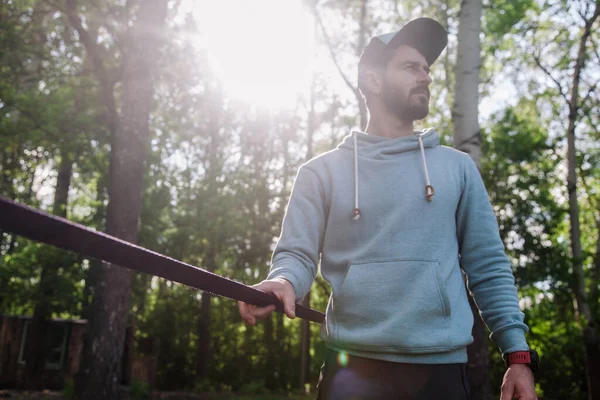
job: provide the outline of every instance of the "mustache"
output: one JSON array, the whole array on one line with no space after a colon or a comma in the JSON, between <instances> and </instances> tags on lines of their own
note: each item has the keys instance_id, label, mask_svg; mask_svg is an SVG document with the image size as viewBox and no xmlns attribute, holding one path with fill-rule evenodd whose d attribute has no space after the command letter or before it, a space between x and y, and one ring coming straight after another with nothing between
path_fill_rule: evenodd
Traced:
<instances>
[{"instance_id":1,"label":"mustache","mask_svg":"<svg viewBox=\"0 0 600 400\"><path fill-rule=\"evenodd\" d=\"M420 87L418 87L411 90L410 92L411 96L413 94L426 94L429 98L430 96L430 91L428 87L424 86Z\"/></svg>"}]
</instances>

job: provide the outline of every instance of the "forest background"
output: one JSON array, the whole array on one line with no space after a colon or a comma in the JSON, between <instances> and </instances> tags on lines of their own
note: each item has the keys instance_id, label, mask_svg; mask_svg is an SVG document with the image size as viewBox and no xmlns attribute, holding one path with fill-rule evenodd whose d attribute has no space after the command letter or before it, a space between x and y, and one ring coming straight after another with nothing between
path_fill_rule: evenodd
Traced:
<instances>
[{"instance_id":1,"label":"forest background","mask_svg":"<svg viewBox=\"0 0 600 400\"><path fill-rule=\"evenodd\" d=\"M542 356L543 368L536 377L538 394L547 399L599 399L600 344L598 340L600 255L600 22L600 1L540 0L427 0L423 1L343 0L309 1L75 0L1 0L0 5L0 194L250 285L265 278L294 177L301 163L334 147L354 129L361 129L367 118L356 84L356 60L370 36L394 30L416 16L428 16L439 20L449 31L449 46L432 68L431 113L418 127L435 127L444 144L468 151L480 165L514 272L529 330L528 341ZM1 231L0 236L0 315L30 315L42 329L47 318L88 319L98 348L86 345L82 361L88 372L75 381L75 397L110 398L116 387L110 371L120 360L125 325L134 325L136 338L153 338L159 347L155 390L228 391L251 393L314 391L325 350L317 326L275 314L253 327L241 323L235 302L164 280L82 258ZM481 400L498 395L504 369L498 349L486 338L470 353ZM320 277L310 291L309 306L324 311L331 290ZM32 387L39 387L39 363L30 355L27 373Z\"/></svg>"}]
</instances>

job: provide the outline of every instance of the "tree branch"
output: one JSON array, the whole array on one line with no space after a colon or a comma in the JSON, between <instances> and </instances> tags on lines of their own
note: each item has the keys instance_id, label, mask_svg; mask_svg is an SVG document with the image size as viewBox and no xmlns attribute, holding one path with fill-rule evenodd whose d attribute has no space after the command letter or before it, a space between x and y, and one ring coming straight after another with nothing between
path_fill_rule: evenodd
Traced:
<instances>
[{"instance_id":1,"label":"tree branch","mask_svg":"<svg viewBox=\"0 0 600 400\"><path fill-rule=\"evenodd\" d=\"M600 63L600 51L599 53L598 47L595 41L591 37L592 48L595 55L597 59L597 62Z\"/></svg>"},{"instance_id":2,"label":"tree branch","mask_svg":"<svg viewBox=\"0 0 600 400\"><path fill-rule=\"evenodd\" d=\"M583 20L586 21L586 17L589 11L590 3L592 3L588 1L584 1L585 5L585 9L583 11L579 10L578 9L578 13Z\"/></svg>"},{"instance_id":3,"label":"tree branch","mask_svg":"<svg viewBox=\"0 0 600 400\"><path fill-rule=\"evenodd\" d=\"M563 88L562 84L556 79L554 77L549 70L545 68L542 64L540 60L539 55L534 55L534 59L539 68L556 84L561 95L568 105L570 102L566 93Z\"/></svg>"},{"instance_id":4,"label":"tree branch","mask_svg":"<svg viewBox=\"0 0 600 400\"><path fill-rule=\"evenodd\" d=\"M595 82L590 88L587 93L585 97L583 99L580 104L580 107L586 104L589 99L591 96L595 91L598 85L598 82Z\"/></svg>"},{"instance_id":5,"label":"tree branch","mask_svg":"<svg viewBox=\"0 0 600 400\"><path fill-rule=\"evenodd\" d=\"M358 87L353 84L344 73L338 61L331 42L321 18L315 7L312 7L312 11L316 21L320 28L332 59L337 70L348 87L355 95L359 109L360 117L360 127L363 131L366 127L367 119L367 108L363 97ZM364 44L364 40L362 36L364 35L364 21L366 17L366 4L367 0L363 0L361 11L360 31L359 44Z\"/></svg>"},{"instance_id":6,"label":"tree branch","mask_svg":"<svg viewBox=\"0 0 600 400\"><path fill-rule=\"evenodd\" d=\"M313 13L321 30L326 44L333 62L336 68L340 74L347 86L351 89L354 94L358 94L358 89L347 77L343 71L338 61L330 39L328 35L325 27L319 14L316 9L313 9Z\"/></svg>"},{"instance_id":7,"label":"tree branch","mask_svg":"<svg viewBox=\"0 0 600 400\"><path fill-rule=\"evenodd\" d=\"M102 98L107 109L108 113L108 125L111 133L115 132L117 127L118 115L113 87L114 83L109 79L107 71L102 61L97 43L92 38L88 31L84 28L80 17L77 11L77 0L67 0L66 6L54 2L50 0L44 0L50 5L54 7L66 16L69 23L77 32L86 50L90 61L94 69L95 74L99 80L101 85Z\"/></svg>"},{"instance_id":8,"label":"tree branch","mask_svg":"<svg viewBox=\"0 0 600 400\"><path fill-rule=\"evenodd\" d=\"M48 129L41 123L36 119L35 113L29 111L23 108L15 102L4 101L4 104L8 107L13 107L30 120L34 124L36 128L50 136L52 138L58 138L57 132L54 132Z\"/></svg>"}]
</instances>

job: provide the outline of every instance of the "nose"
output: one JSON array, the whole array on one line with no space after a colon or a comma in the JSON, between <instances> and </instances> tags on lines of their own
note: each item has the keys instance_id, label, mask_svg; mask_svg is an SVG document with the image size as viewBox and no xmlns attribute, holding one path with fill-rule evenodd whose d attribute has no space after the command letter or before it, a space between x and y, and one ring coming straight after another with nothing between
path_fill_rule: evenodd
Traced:
<instances>
[{"instance_id":1,"label":"nose","mask_svg":"<svg viewBox=\"0 0 600 400\"><path fill-rule=\"evenodd\" d=\"M428 86L428 85L432 83L432 78L429 72L426 71L422 69L418 79L420 85Z\"/></svg>"}]
</instances>

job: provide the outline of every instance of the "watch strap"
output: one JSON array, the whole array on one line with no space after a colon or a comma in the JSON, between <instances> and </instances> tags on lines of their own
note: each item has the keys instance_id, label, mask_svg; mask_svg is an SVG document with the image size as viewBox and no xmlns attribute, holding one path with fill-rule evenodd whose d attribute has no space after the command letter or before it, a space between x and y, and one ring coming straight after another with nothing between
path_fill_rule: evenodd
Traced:
<instances>
[{"instance_id":1,"label":"watch strap","mask_svg":"<svg viewBox=\"0 0 600 400\"><path fill-rule=\"evenodd\" d=\"M510 365L517 364L526 364L531 365L531 356L530 351L519 351L510 353L504 355L504 363L507 369Z\"/></svg>"},{"instance_id":2,"label":"watch strap","mask_svg":"<svg viewBox=\"0 0 600 400\"><path fill-rule=\"evenodd\" d=\"M531 356L529 351L520 351L516 352L510 353L507 356L507 361L508 365L517 364L530 364L531 362Z\"/></svg>"}]
</instances>

